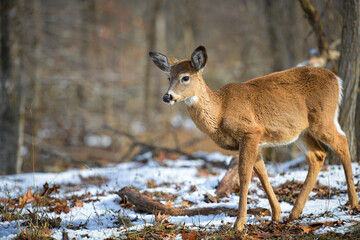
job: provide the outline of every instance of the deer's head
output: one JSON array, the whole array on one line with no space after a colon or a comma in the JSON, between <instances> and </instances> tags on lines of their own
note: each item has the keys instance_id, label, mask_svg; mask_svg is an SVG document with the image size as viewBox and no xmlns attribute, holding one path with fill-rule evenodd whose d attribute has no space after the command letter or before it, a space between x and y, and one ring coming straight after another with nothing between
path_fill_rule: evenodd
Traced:
<instances>
[{"instance_id":1,"label":"deer's head","mask_svg":"<svg viewBox=\"0 0 360 240\"><path fill-rule=\"evenodd\" d=\"M167 91L163 97L163 101L167 103L172 104L179 101L185 101L186 105L191 105L197 98L201 86L203 82L202 75L203 68L205 67L207 60L207 56L206 49L202 46L197 47L191 55L191 59L185 59L180 61L174 58L161 54L162 53L150 52L149 54L156 66L169 75L168 79L169 81L169 87Z\"/></svg>"}]
</instances>

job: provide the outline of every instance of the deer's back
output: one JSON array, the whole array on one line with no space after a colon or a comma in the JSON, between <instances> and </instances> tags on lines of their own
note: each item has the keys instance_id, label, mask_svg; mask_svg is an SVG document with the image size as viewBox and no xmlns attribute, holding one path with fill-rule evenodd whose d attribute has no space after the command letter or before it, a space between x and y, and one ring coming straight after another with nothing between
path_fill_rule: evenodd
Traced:
<instances>
[{"instance_id":1,"label":"deer's back","mask_svg":"<svg viewBox=\"0 0 360 240\"><path fill-rule=\"evenodd\" d=\"M309 126L309 119L320 116L333 119L337 105L339 88L336 75L326 69L310 67L301 67L275 73L262 77L253 79L241 84L229 84L220 89L217 93L223 100L223 106L222 121L224 129L229 129L229 132L250 131L254 127L261 127L264 134L263 142L285 142L290 141Z\"/></svg>"}]
</instances>

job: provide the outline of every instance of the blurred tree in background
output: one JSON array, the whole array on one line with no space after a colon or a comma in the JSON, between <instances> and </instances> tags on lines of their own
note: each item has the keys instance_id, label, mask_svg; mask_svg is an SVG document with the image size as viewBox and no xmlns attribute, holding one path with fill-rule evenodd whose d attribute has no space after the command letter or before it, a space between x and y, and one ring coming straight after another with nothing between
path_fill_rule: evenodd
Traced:
<instances>
[{"instance_id":1,"label":"blurred tree in background","mask_svg":"<svg viewBox=\"0 0 360 240\"><path fill-rule=\"evenodd\" d=\"M343 80L344 96L340 114L339 122L346 134L350 148L350 153L353 161L360 161L360 149L359 144L360 140L359 136L360 132L360 123L359 118L360 106L359 102L360 78L360 0L344 0L343 26L341 44L341 56L339 64L339 75Z\"/></svg>"},{"instance_id":2,"label":"blurred tree in background","mask_svg":"<svg viewBox=\"0 0 360 240\"><path fill-rule=\"evenodd\" d=\"M208 47L209 61L204 73L209 85L214 91L229 82L241 82L276 71L289 68L319 55L314 49L318 47L316 35L298 1L268 0L227 1L217 0L208 1L194 0L173 1L167 0L80 0L76 1L64 0L53 1L35 0L1 0L1 7L0 159L0 174L28 171L58 171L71 167L100 166L121 161L128 161L135 152L134 137L140 142L182 150L190 153L195 150L222 151L196 129L189 121L183 105L169 107L162 103L162 96L168 86L167 78L153 67L148 56L148 50L154 50L181 58L188 58L193 50L200 44ZM338 53L343 23L343 0L314 0L331 52ZM266 157L280 161L294 157L296 153L285 148L267 152ZM324 67L333 68L334 64L329 61ZM102 126L111 126L113 130Z\"/></svg>"}]
</instances>

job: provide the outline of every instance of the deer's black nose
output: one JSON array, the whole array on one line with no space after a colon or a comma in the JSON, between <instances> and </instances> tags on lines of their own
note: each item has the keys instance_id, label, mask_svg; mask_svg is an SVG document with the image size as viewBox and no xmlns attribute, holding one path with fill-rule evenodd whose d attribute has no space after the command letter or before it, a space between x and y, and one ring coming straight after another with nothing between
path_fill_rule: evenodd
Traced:
<instances>
[{"instance_id":1,"label":"deer's black nose","mask_svg":"<svg viewBox=\"0 0 360 240\"><path fill-rule=\"evenodd\" d=\"M163 101L167 103L168 103L173 99L172 95L171 95L167 93L163 96Z\"/></svg>"}]
</instances>

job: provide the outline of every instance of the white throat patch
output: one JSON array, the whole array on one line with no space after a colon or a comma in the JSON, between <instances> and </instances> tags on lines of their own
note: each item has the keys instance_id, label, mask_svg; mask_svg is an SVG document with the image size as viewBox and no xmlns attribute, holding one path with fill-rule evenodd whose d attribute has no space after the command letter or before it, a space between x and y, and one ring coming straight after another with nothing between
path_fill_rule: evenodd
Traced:
<instances>
[{"instance_id":1,"label":"white throat patch","mask_svg":"<svg viewBox=\"0 0 360 240\"><path fill-rule=\"evenodd\" d=\"M191 106L193 104L198 101L198 97L196 96L192 96L190 97L189 97L185 99L184 100L184 101L187 106Z\"/></svg>"}]
</instances>

